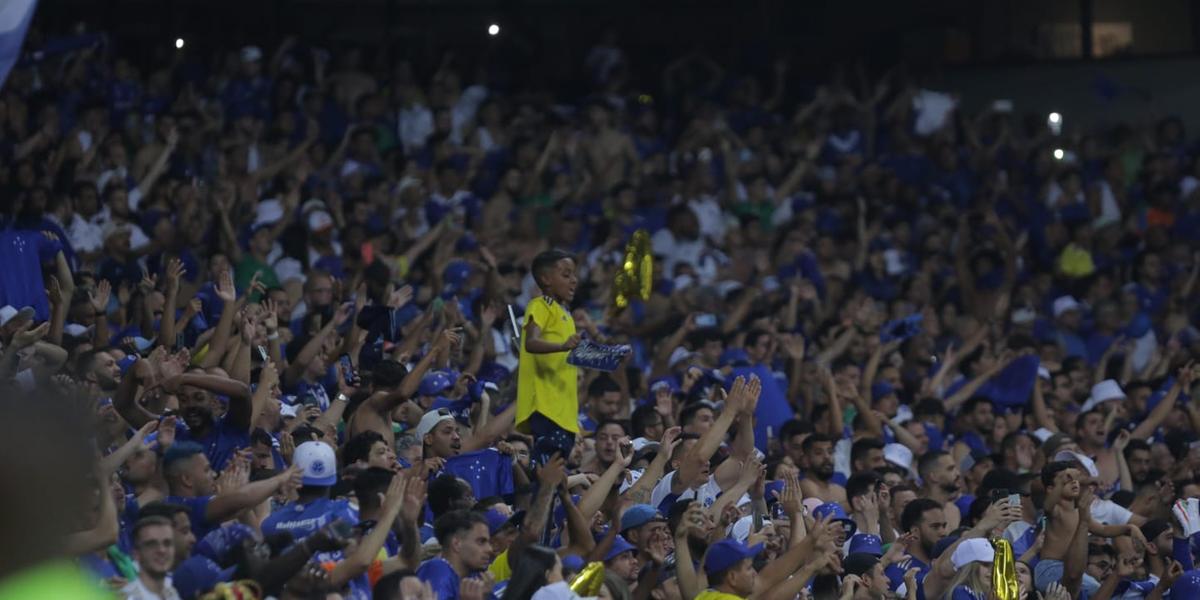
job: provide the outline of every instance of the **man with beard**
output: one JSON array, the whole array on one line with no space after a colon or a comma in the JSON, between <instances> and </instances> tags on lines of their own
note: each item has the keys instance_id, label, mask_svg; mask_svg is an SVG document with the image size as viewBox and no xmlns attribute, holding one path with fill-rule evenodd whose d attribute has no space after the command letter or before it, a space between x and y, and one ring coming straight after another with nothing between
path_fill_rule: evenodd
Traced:
<instances>
[{"instance_id":1,"label":"man with beard","mask_svg":"<svg viewBox=\"0 0 1200 600\"><path fill-rule=\"evenodd\" d=\"M417 427L416 433L422 441L424 459L430 459L435 458L444 460L460 455L462 448L462 442L457 421L446 409L439 409L428 413L423 417Z\"/></svg>"},{"instance_id":2,"label":"man with beard","mask_svg":"<svg viewBox=\"0 0 1200 600\"><path fill-rule=\"evenodd\" d=\"M815 497L820 499L824 502L836 502L845 507L849 506L845 488L834 481L834 440L827 436L819 434L812 434L804 440L802 447L808 466L804 479L800 482L804 497L809 498Z\"/></svg>"},{"instance_id":3,"label":"man with beard","mask_svg":"<svg viewBox=\"0 0 1200 600\"><path fill-rule=\"evenodd\" d=\"M177 440L194 442L202 446L209 461L216 470L223 470L238 449L251 447L250 433L254 416L261 413L265 397L261 394L252 394L245 384L226 377L206 374L201 369L192 369L187 372L167 379L161 384L165 392L177 394L180 410L186 429L177 432ZM226 413L217 418L213 412L217 402L216 394L228 398L228 405Z\"/></svg>"},{"instance_id":4,"label":"man with beard","mask_svg":"<svg viewBox=\"0 0 1200 600\"><path fill-rule=\"evenodd\" d=\"M1130 439L1123 453L1129 468L1131 479L1135 488L1148 482L1152 468L1151 451L1150 445L1142 439Z\"/></svg>"},{"instance_id":5,"label":"man with beard","mask_svg":"<svg viewBox=\"0 0 1200 600\"><path fill-rule=\"evenodd\" d=\"M285 486L298 484L302 465L297 457L296 465L281 473L270 478L243 485L233 490L217 494L216 476L204 452L204 448L193 442L177 442L164 454L163 467L170 494L165 500L169 503L187 506L192 529L197 539L201 539L210 531L226 520L233 518L243 510L259 505ZM238 462L233 468L248 471L248 464Z\"/></svg>"},{"instance_id":6,"label":"man with beard","mask_svg":"<svg viewBox=\"0 0 1200 600\"><path fill-rule=\"evenodd\" d=\"M922 456L918 464L918 473L924 483L921 492L921 497L933 500L943 507L946 522L950 530L956 529L960 522L961 516L955 502L961 495L962 478L958 464L949 453L938 451L931 451Z\"/></svg>"},{"instance_id":7,"label":"man with beard","mask_svg":"<svg viewBox=\"0 0 1200 600\"><path fill-rule=\"evenodd\" d=\"M591 432L597 432L604 422L616 419L620 416L623 396L620 387L615 380L606 374L602 374L587 385L586 396L586 412L580 415L580 426L582 431Z\"/></svg>"}]
</instances>

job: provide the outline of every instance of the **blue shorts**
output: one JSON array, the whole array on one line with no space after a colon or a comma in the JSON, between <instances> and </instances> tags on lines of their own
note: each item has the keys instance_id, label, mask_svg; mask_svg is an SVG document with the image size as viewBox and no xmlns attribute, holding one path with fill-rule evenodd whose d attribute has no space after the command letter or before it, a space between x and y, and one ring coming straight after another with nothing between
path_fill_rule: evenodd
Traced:
<instances>
[{"instance_id":1,"label":"blue shorts","mask_svg":"<svg viewBox=\"0 0 1200 600\"><path fill-rule=\"evenodd\" d=\"M1064 574L1064 565L1063 561L1054 559L1040 559L1034 569L1034 580L1035 588L1039 591L1044 593L1047 589L1049 584L1056 582L1061 582Z\"/></svg>"},{"instance_id":2,"label":"blue shorts","mask_svg":"<svg viewBox=\"0 0 1200 600\"><path fill-rule=\"evenodd\" d=\"M569 458L575 444L576 434L566 430L550 419L541 414L536 412L529 417L529 424L534 440L534 447L531 452L531 459L535 464L544 465L556 452L565 460Z\"/></svg>"}]
</instances>

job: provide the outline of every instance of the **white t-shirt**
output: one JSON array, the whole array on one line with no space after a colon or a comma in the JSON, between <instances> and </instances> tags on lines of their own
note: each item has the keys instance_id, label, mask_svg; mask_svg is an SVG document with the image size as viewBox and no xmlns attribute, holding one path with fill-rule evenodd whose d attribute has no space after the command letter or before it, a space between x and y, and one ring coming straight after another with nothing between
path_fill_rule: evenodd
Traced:
<instances>
[{"instance_id":1,"label":"white t-shirt","mask_svg":"<svg viewBox=\"0 0 1200 600\"><path fill-rule=\"evenodd\" d=\"M714 477L710 475L707 481L698 488L688 489L679 494L678 499L698 499L706 508L712 505L721 490ZM672 484L676 471L672 471L656 484L651 494L651 505L657 507L670 495Z\"/></svg>"},{"instance_id":2,"label":"white t-shirt","mask_svg":"<svg viewBox=\"0 0 1200 600\"><path fill-rule=\"evenodd\" d=\"M121 589L121 597L127 600L180 600L180 596L174 588L170 575L165 580L164 593L160 595L150 591L142 582L140 578L134 579Z\"/></svg>"},{"instance_id":3,"label":"white t-shirt","mask_svg":"<svg viewBox=\"0 0 1200 600\"><path fill-rule=\"evenodd\" d=\"M1129 523L1132 513L1128 510L1109 500L1099 499L1094 499L1090 509L1093 519L1104 525L1124 525Z\"/></svg>"}]
</instances>

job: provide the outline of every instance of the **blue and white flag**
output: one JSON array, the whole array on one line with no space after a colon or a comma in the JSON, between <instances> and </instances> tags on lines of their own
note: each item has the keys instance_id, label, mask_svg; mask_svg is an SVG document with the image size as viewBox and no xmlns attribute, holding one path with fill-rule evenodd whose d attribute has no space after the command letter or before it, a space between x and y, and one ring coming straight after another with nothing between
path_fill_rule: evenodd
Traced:
<instances>
[{"instance_id":1,"label":"blue and white flag","mask_svg":"<svg viewBox=\"0 0 1200 600\"><path fill-rule=\"evenodd\" d=\"M37 0L9 0L0 3L0 87L2 87L9 73L20 57L22 46L37 4Z\"/></svg>"},{"instance_id":2,"label":"blue and white flag","mask_svg":"<svg viewBox=\"0 0 1200 600\"><path fill-rule=\"evenodd\" d=\"M631 352L631 347L627 345L607 345L596 343L586 339L580 341L579 345L568 354L567 363L574 366L610 372L615 370L619 365L621 360Z\"/></svg>"}]
</instances>

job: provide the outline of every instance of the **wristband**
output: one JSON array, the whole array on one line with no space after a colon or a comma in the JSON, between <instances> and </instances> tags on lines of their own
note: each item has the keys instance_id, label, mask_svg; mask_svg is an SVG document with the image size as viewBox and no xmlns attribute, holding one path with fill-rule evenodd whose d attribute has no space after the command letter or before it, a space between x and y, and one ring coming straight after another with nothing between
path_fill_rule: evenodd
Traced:
<instances>
[{"instance_id":1,"label":"wristband","mask_svg":"<svg viewBox=\"0 0 1200 600\"><path fill-rule=\"evenodd\" d=\"M335 398L335 401L339 401L348 402L349 398L343 393L339 392Z\"/></svg>"}]
</instances>

